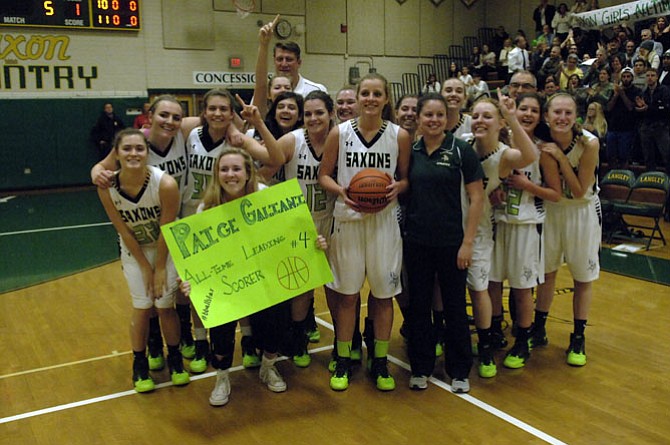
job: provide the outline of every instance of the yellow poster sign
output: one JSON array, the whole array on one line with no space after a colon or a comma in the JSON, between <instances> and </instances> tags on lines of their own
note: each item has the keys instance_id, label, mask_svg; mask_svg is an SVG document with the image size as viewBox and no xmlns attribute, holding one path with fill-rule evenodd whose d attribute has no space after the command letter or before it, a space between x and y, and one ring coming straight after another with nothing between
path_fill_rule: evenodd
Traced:
<instances>
[{"instance_id":1,"label":"yellow poster sign","mask_svg":"<svg viewBox=\"0 0 670 445\"><path fill-rule=\"evenodd\" d=\"M237 320L334 280L324 252L316 247L316 229L298 182L294 179L166 225L161 228L169 250L180 277L191 284L191 300L206 328Z\"/></svg>"}]
</instances>

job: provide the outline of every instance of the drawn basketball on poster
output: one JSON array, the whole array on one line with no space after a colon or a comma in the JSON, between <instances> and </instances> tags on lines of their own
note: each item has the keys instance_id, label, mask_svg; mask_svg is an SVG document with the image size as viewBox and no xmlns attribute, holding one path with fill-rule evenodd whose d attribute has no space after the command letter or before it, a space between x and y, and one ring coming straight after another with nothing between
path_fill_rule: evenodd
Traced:
<instances>
[{"instance_id":1,"label":"drawn basketball on poster","mask_svg":"<svg viewBox=\"0 0 670 445\"><path fill-rule=\"evenodd\" d=\"M277 267L277 278L281 286L288 290L295 290L299 289L307 283L309 279L309 269L307 263L301 258L292 256L286 258L279 263Z\"/></svg>"}]
</instances>

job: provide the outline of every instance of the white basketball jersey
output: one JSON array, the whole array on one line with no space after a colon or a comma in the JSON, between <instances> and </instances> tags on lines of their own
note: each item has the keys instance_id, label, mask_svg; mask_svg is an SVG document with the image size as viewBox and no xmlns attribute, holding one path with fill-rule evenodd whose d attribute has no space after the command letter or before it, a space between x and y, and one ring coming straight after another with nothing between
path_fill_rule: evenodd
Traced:
<instances>
[{"instance_id":1,"label":"white basketball jersey","mask_svg":"<svg viewBox=\"0 0 670 445\"><path fill-rule=\"evenodd\" d=\"M459 121L457 125L451 131L454 136L462 139L466 139L471 136L472 130L471 131L472 117L467 114L461 113Z\"/></svg>"},{"instance_id":2,"label":"white basketball jersey","mask_svg":"<svg viewBox=\"0 0 670 445\"><path fill-rule=\"evenodd\" d=\"M312 146L306 129L298 129L291 132L295 138L295 148L293 156L289 162L285 164L284 169L287 179L297 178L311 213L315 219L332 216L336 196L328 193L322 188L318 182L318 174L321 161L321 156L317 156Z\"/></svg>"},{"instance_id":3,"label":"white basketball jersey","mask_svg":"<svg viewBox=\"0 0 670 445\"><path fill-rule=\"evenodd\" d=\"M160 223L161 205L159 193L160 180L164 172L157 167L147 166L147 174L143 187L136 197L131 197L122 192L117 170L113 186L109 188L110 197L124 222L130 228L139 244L143 247L155 247L160 234ZM128 251L123 239L119 236L121 246L124 251Z\"/></svg>"},{"instance_id":4,"label":"white basketball jersey","mask_svg":"<svg viewBox=\"0 0 670 445\"><path fill-rule=\"evenodd\" d=\"M493 223L493 218L492 207L488 198L493 191L500 186L502 181L499 175L499 167L500 161L505 150L510 148L502 142L498 142L498 147L492 152L481 158L480 161L484 174L484 205L483 214L479 224L479 228L492 231Z\"/></svg>"},{"instance_id":5,"label":"white basketball jersey","mask_svg":"<svg viewBox=\"0 0 670 445\"><path fill-rule=\"evenodd\" d=\"M574 172L576 176L579 174L580 161L587 145L583 141L584 137L589 142L597 137L586 130L582 130L583 135L576 135L565 153ZM578 199L573 198L570 188L561 173L561 184L562 196L559 202L555 204L562 205L568 205L583 204L597 198L598 191L597 180L597 175L594 171L594 183L590 185L583 197Z\"/></svg>"},{"instance_id":6,"label":"white basketball jersey","mask_svg":"<svg viewBox=\"0 0 670 445\"><path fill-rule=\"evenodd\" d=\"M169 147L165 152L161 153L149 142L149 150L148 165L154 166L171 175L176 180L183 200L186 190L188 169L187 162L188 162L185 143L182 133L178 132L171 142Z\"/></svg>"},{"instance_id":7,"label":"white basketball jersey","mask_svg":"<svg viewBox=\"0 0 670 445\"><path fill-rule=\"evenodd\" d=\"M494 212L495 217L495 221L500 221L512 224L528 224L533 223L538 224L543 222L545 217L544 201L540 198L527 191L509 187L503 182L502 187L505 192L506 197L504 207L497 207ZM539 186L542 186L542 176L538 159L524 168L518 169L518 173L524 175L533 183ZM542 142L535 140L535 144Z\"/></svg>"},{"instance_id":8,"label":"white basketball jersey","mask_svg":"<svg viewBox=\"0 0 670 445\"><path fill-rule=\"evenodd\" d=\"M188 179L187 190L184 199L183 205L185 217L195 213L199 202L203 197L208 184L212 178L212 170L214 162L220 153L227 145L225 138L220 141L212 141L206 126L201 126L193 129L190 133L187 140L188 154Z\"/></svg>"},{"instance_id":9,"label":"white basketball jersey","mask_svg":"<svg viewBox=\"0 0 670 445\"><path fill-rule=\"evenodd\" d=\"M394 178L396 170L399 150L398 145L398 138L399 126L388 121L383 121L382 126L370 142L365 141L357 126L357 119L352 119L339 125L339 149L337 165L337 181L341 186L348 188L352 178L359 172L367 168L371 168L388 173L390 177ZM367 214L357 212L348 207L338 195L335 205L334 214L335 218L351 220L364 218ZM397 200L388 204L387 208L397 206Z\"/></svg>"}]
</instances>

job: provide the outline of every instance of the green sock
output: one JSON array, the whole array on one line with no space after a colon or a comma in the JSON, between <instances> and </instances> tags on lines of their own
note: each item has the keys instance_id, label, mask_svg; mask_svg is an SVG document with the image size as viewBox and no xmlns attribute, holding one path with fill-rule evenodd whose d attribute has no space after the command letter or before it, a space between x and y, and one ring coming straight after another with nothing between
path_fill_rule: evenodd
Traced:
<instances>
[{"instance_id":1,"label":"green sock","mask_svg":"<svg viewBox=\"0 0 670 445\"><path fill-rule=\"evenodd\" d=\"M388 356L389 342L388 340L379 340L375 339L374 342L374 357L376 358L380 358Z\"/></svg>"},{"instance_id":2,"label":"green sock","mask_svg":"<svg viewBox=\"0 0 670 445\"><path fill-rule=\"evenodd\" d=\"M339 341L339 340L335 343L337 343L337 353L339 357L346 358L351 358L352 341L344 342L346 341Z\"/></svg>"}]
</instances>

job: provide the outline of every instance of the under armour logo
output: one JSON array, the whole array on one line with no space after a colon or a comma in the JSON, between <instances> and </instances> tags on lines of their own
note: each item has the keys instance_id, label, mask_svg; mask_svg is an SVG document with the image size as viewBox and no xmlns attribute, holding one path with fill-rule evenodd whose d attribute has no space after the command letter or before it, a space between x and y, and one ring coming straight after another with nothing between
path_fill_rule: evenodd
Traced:
<instances>
[{"instance_id":1,"label":"under armour logo","mask_svg":"<svg viewBox=\"0 0 670 445\"><path fill-rule=\"evenodd\" d=\"M353 147L354 142L352 141L345 141L345 147L349 147L349 146Z\"/></svg>"},{"instance_id":2,"label":"under armour logo","mask_svg":"<svg viewBox=\"0 0 670 445\"><path fill-rule=\"evenodd\" d=\"M300 154L298 155L299 159L307 159L307 154Z\"/></svg>"}]
</instances>

